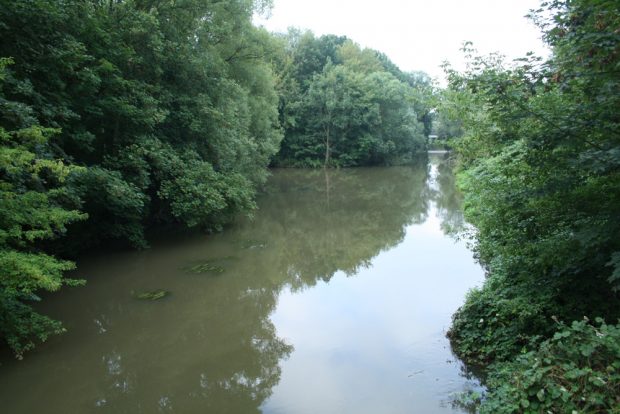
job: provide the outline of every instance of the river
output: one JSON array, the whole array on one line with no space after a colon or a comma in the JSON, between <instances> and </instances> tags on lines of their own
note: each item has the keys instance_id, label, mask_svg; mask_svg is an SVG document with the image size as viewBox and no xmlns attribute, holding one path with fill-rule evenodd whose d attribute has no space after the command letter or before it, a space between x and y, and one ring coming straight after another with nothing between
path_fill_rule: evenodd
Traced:
<instances>
[{"instance_id":1,"label":"river","mask_svg":"<svg viewBox=\"0 0 620 414\"><path fill-rule=\"evenodd\" d=\"M443 413L462 412L452 402L456 393L480 387L477 381L466 376L461 363L452 354L445 334L452 314L462 303L467 290L481 283L484 275L464 243L449 235L464 224L453 176L442 154L431 154L427 165L335 170L275 170L260 198L253 218L242 218L220 234L177 237L156 241L149 250L94 255L81 259L73 276L88 279L86 287L68 288L45 299L41 310L63 321L69 332L53 338L19 361L4 354L0 359L0 406L5 414L140 413ZM142 297L145 292L164 297L153 300Z\"/></svg>"}]
</instances>

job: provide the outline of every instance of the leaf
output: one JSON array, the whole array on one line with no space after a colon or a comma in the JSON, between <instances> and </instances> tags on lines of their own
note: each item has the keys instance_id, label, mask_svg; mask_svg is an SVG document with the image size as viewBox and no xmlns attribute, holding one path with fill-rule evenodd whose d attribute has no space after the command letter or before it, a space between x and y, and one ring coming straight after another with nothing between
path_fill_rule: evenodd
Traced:
<instances>
[{"instance_id":1,"label":"leaf","mask_svg":"<svg viewBox=\"0 0 620 414\"><path fill-rule=\"evenodd\" d=\"M614 252L611 257L611 260L605 265L612 267L613 269L611 276L608 279L609 282L614 285L614 291L620 291L620 252Z\"/></svg>"}]
</instances>

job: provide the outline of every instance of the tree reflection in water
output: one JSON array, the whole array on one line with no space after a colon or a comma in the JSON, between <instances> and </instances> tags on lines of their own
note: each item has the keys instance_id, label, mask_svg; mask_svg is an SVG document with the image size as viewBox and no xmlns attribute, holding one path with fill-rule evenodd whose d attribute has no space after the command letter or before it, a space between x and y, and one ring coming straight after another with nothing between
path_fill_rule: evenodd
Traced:
<instances>
[{"instance_id":1,"label":"tree reflection in water","mask_svg":"<svg viewBox=\"0 0 620 414\"><path fill-rule=\"evenodd\" d=\"M80 261L77 276L86 276L89 282L86 287L60 293L45 301L45 311L66 322L69 333L52 341L20 363L4 358L0 378L4 410L13 413L39 412L54 413L150 413L155 412L200 413L257 413L281 378L280 362L291 354L294 348L278 335L270 319L283 289L300 290L313 286L319 281L329 281L337 271L351 276L371 264L374 257L402 242L408 225L424 222L433 201L446 230L457 228L462 222L460 203L449 168L440 163L434 186L428 179L429 170L423 162L416 166L335 170L276 170L259 199L259 208L253 219L243 219L220 234L159 243L148 251L120 253ZM158 301L138 301L129 292L164 288L172 294ZM218 260L223 263L221 272L187 272L188 267ZM23 399L24 388L39 398Z\"/></svg>"}]
</instances>

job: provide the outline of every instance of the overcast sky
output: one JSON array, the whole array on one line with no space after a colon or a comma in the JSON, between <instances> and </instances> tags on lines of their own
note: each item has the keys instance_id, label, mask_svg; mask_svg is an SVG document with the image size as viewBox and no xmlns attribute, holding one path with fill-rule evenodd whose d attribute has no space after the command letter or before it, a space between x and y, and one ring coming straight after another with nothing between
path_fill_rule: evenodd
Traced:
<instances>
[{"instance_id":1,"label":"overcast sky","mask_svg":"<svg viewBox=\"0 0 620 414\"><path fill-rule=\"evenodd\" d=\"M530 50L542 54L546 53L537 28L524 17L530 9L538 7L540 0L376 0L372 1L356 0L274 0L274 6L269 19L259 18L254 21L271 31L284 32L291 26L311 30L317 35L328 34L345 35L362 46L376 49L384 53L404 71L422 70L441 81L443 73L439 66L445 59L458 68L463 68L463 58L460 49L464 41L472 41L476 49L483 53L499 51L510 59L520 57Z\"/></svg>"}]
</instances>

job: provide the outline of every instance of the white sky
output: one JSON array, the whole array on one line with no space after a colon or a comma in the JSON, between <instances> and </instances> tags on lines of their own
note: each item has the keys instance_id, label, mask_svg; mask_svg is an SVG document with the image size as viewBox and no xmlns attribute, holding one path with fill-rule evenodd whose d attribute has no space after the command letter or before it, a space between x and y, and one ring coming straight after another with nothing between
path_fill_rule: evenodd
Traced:
<instances>
[{"instance_id":1,"label":"white sky","mask_svg":"<svg viewBox=\"0 0 620 414\"><path fill-rule=\"evenodd\" d=\"M274 0L274 6L269 19L259 18L255 19L256 24L265 26L269 31L284 32L291 26L311 30L317 35L330 34L345 35L363 47L369 47L383 52L404 71L423 70L443 84L443 73L439 65L447 59L456 68L463 69L463 57L460 49L464 41L471 41L481 53L499 52L511 59L523 56L529 50L543 55L547 53L542 43L538 29L525 17L529 10L539 6L540 0L382 0L378 1L354 0Z\"/></svg>"}]
</instances>

